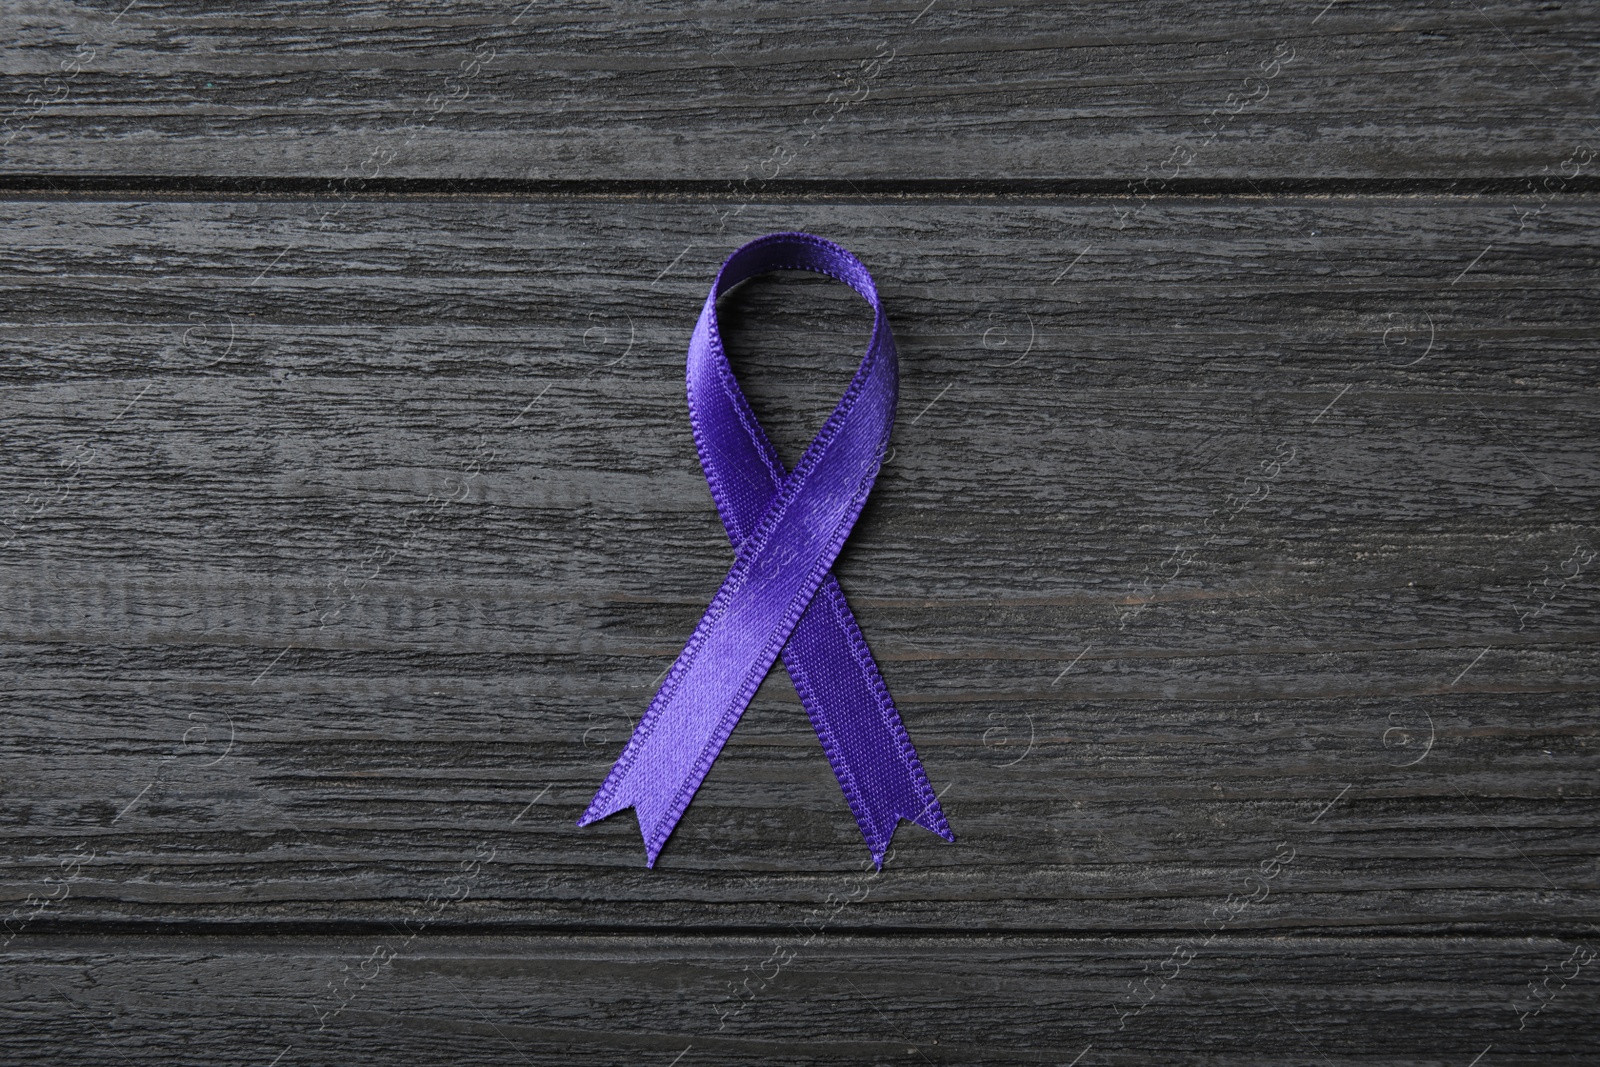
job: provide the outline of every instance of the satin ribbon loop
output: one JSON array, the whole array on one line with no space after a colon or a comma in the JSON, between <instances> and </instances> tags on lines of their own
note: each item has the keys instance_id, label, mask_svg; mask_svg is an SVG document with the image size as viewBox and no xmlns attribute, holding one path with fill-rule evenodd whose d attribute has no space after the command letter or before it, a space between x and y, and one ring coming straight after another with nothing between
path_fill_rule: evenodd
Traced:
<instances>
[{"instance_id":1,"label":"satin ribbon loop","mask_svg":"<svg viewBox=\"0 0 1600 1067\"><path fill-rule=\"evenodd\" d=\"M837 244L803 233L776 233L750 242L729 255L711 288L690 341L686 373L690 420L700 461L735 555L733 565L579 825L634 806L651 867L765 675L781 655L873 857L880 869L898 820L905 818L949 840L954 838L831 567L864 505L888 449L897 397L898 367L894 339L871 276L856 257ZM792 472L786 470L739 388L723 350L715 308L720 295L753 276L779 269L815 270L852 286L874 310L874 325L867 349L845 393Z\"/></svg>"}]
</instances>

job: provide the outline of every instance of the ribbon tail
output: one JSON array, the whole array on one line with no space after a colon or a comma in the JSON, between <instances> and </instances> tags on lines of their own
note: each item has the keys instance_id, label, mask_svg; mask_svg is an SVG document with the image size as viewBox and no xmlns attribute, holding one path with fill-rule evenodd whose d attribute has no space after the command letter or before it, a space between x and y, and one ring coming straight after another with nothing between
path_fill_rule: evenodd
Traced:
<instances>
[{"instance_id":1,"label":"ribbon tail","mask_svg":"<svg viewBox=\"0 0 1600 1067\"><path fill-rule=\"evenodd\" d=\"M745 673L743 683L730 693L710 682L725 661L716 656L698 657L706 630L713 629L724 594L720 593L664 682L613 767L577 823L583 827L633 806L646 850L646 867L652 867L738 722L752 694L777 654ZM711 690L714 703L694 698Z\"/></svg>"},{"instance_id":2,"label":"ribbon tail","mask_svg":"<svg viewBox=\"0 0 1600 1067\"><path fill-rule=\"evenodd\" d=\"M917 780L905 783L909 788L895 790L898 795L886 801L880 793L863 792L861 809L855 812L863 837L869 848L875 867L881 870L891 844L894 833L902 819L920 826L950 842L956 840L919 765L913 776ZM926 790L929 800L923 801L920 794Z\"/></svg>"},{"instance_id":3,"label":"ribbon tail","mask_svg":"<svg viewBox=\"0 0 1600 1067\"><path fill-rule=\"evenodd\" d=\"M577 822L577 827L584 827L630 807L634 808L646 852L646 867L652 868L672 829L671 825L662 828L634 801L612 798L602 798L598 794Z\"/></svg>"},{"instance_id":4,"label":"ribbon tail","mask_svg":"<svg viewBox=\"0 0 1600 1067\"><path fill-rule=\"evenodd\" d=\"M830 573L797 625L783 654L785 663L877 867L881 868L899 821L905 819L953 843L954 837L883 680L836 579Z\"/></svg>"},{"instance_id":5,"label":"ribbon tail","mask_svg":"<svg viewBox=\"0 0 1600 1067\"><path fill-rule=\"evenodd\" d=\"M718 717L682 707L673 708L672 698L681 675L693 658L693 640L670 673L607 777L576 824L581 828L632 806L646 850L646 866L651 869L742 714L750 692L745 692Z\"/></svg>"},{"instance_id":6,"label":"ribbon tail","mask_svg":"<svg viewBox=\"0 0 1600 1067\"><path fill-rule=\"evenodd\" d=\"M587 826L630 807L634 809L646 852L646 867L652 868L687 806L687 795L682 804L673 804L674 790L653 788L633 773L641 768L638 762L628 761L626 750L577 822L578 827ZM699 782L698 777L687 791L690 796Z\"/></svg>"}]
</instances>

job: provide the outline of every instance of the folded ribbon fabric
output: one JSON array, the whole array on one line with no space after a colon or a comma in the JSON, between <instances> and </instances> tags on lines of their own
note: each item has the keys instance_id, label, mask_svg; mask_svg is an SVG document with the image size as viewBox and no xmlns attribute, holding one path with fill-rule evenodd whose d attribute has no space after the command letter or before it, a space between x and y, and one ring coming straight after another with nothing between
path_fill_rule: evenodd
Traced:
<instances>
[{"instance_id":1,"label":"folded ribbon fabric","mask_svg":"<svg viewBox=\"0 0 1600 1067\"><path fill-rule=\"evenodd\" d=\"M733 565L610 773L578 823L582 827L630 806L635 807L651 867L763 678L780 653L878 868L900 817L954 839L870 652L830 569L870 492L887 449L897 397L897 354L871 275L855 256L838 245L804 233L775 233L750 242L728 256L707 298L688 349L687 378L690 420L704 473L735 553ZM876 318L867 350L846 392L793 471L787 472L736 383L719 337L716 307L719 296L750 277L778 269L807 269L849 284L872 306Z\"/></svg>"}]
</instances>

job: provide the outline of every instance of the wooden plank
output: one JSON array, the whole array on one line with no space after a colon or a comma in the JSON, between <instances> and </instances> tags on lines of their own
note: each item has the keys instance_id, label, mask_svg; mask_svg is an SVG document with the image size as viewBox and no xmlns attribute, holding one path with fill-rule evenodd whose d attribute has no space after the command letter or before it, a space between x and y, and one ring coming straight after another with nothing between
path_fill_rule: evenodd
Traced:
<instances>
[{"instance_id":1,"label":"wooden plank","mask_svg":"<svg viewBox=\"0 0 1600 1067\"><path fill-rule=\"evenodd\" d=\"M953 5L918 1L859 5L558 7L513 0L442 5L367 1L316 14L292 2L189 5L59 0L0 12L0 172L46 188L64 175L313 177L349 181L420 179L536 181L655 180L717 183L737 203L763 196L773 181L980 181L1101 182L1134 195L1197 182L1231 181L1240 191L1279 181L1514 183L1530 199L1592 179L1597 150L1592 88L1600 68L1583 5L1231 3Z\"/></svg>"},{"instance_id":2,"label":"wooden plank","mask_svg":"<svg viewBox=\"0 0 1600 1067\"><path fill-rule=\"evenodd\" d=\"M838 919L848 929L1166 930L1191 928L1250 893L1231 930L1585 931L1596 901L1595 395L1593 201L1569 197L1522 229L1509 198L1378 198L1159 201L1126 228L1114 204L755 206L741 225L818 229L858 250L876 273L902 342L904 369L896 451L838 569L958 833L954 847L905 827L874 899ZM394 921L473 884L450 913L460 923L783 929L802 920L866 852L786 680L770 678L652 873L628 815L582 831L572 825L727 566L728 550L697 468L682 406L682 348L723 245L704 239L707 205L445 201L310 202L9 202L0 257L8 351L0 400L4 509L5 895L12 933L68 922ZM758 281L730 307L730 345L760 415L792 458L837 398L869 322L853 295L813 279Z\"/></svg>"},{"instance_id":3,"label":"wooden plank","mask_svg":"<svg viewBox=\"0 0 1600 1067\"><path fill-rule=\"evenodd\" d=\"M396 928L346 937L28 937L9 947L0 1033L16 1062L95 1064L416 1062L561 1064L778 1062L809 1065L903 1061L924 1063L1129 1065L1151 1061L1189 1065L1429 1065L1480 1062L1510 1065L1585 1064L1600 1053L1593 939L1571 942L1545 938L1155 938L1151 939L848 937L799 930L772 937L475 937Z\"/></svg>"}]
</instances>

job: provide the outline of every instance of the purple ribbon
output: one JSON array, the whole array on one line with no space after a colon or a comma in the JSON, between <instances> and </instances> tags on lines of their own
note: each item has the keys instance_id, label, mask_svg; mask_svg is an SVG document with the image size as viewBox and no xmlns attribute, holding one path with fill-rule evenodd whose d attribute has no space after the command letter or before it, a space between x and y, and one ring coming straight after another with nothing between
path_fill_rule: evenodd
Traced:
<instances>
[{"instance_id":1,"label":"purple ribbon","mask_svg":"<svg viewBox=\"0 0 1600 1067\"><path fill-rule=\"evenodd\" d=\"M831 567L866 501L886 453L897 399L897 355L889 325L870 274L856 257L837 244L803 233L776 233L752 241L731 254L718 273L690 341L686 371L690 419L701 464L736 556L734 563L604 783L577 824L582 827L630 806L635 808L651 867L758 687L780 653L878 868L901 817L950 840L955 840ZM781 269L807 269L850 284L872 307L876 317L867 350L846 392L793 471L787 472L736 383L720 340L715 303L723 293L755 275Z\"/></svg>"}]
</instances>

